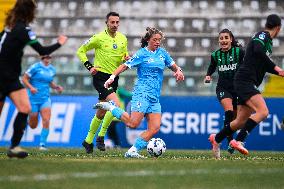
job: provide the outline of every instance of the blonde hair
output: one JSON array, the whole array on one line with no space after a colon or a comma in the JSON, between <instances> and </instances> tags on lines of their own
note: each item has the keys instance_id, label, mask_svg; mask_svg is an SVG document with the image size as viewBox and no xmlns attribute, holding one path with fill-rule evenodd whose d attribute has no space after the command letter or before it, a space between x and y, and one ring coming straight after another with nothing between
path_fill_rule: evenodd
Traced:
<instances>
[{"instance_id":1,"label":"blonde hair","mask_svg":"<svg viewBox=\"0 0 284 189\"><path fill-rule=\"evenodd\" d=\"M144 48L146 46L148 46L148 42L151 37L155 34L160 34L163 40L164 38L164 33L161 31L153 27L147 27L146 30L146 32L144 36L142 37L140 43L141 41L141 47Z\"/></svg>"}]
</instances>

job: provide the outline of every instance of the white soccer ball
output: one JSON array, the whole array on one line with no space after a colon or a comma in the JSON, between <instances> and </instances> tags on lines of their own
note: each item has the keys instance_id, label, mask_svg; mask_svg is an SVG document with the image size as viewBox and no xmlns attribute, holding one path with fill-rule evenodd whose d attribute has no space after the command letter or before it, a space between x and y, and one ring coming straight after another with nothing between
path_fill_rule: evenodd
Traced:
<instances>
[{"instance_id":1,"label":"white soccer ball","mask_svg":"<svg viewBox=\"0 0 284 189\"><path fill-rule=\"evenodd\" d=\"M166 150L166 145L164 141L162 139L158 138L153 138L148 142L147 149L148 153L152 156L154 157L158 157L162 155Z\"/></svg>"}]
</instances>

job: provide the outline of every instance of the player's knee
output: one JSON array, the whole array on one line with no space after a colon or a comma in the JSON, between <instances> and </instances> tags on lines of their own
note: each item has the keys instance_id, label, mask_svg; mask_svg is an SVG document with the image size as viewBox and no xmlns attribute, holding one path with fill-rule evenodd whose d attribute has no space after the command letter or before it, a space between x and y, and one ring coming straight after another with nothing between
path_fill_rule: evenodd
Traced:
<instances>
[{"instance_id":1,"label":"player's knee","mask_svg":"<svg viewBox=\"0 0 284 189\"><path fill-rule=\"evenodd\" d=\"M18 111L23 113L28 114L31 112L31 106L28 104L24 105L19 107L17 107Z\"/></svg>"},{"instance_id":2,"label":"player's knee","mask_svg":"<svg viewBox=\"0 0 284 189\"><path fill-rule=\"evenodd\" d=\"M129 121L126 125L131 128L136 128L140 125L140 121L134 120L130 120L132 121Z\"/></svg>"},{"instance_id":3,"label":"player's knee","mask_svg":"<svg viewBox=\"0 0 284 189\"><path fill-rule=\"evenodd\" d=\"M37 128L38 122L37 120L29 120L28 123L30 127L30 128L34 129Z\"/></svg>"}]
</instances>

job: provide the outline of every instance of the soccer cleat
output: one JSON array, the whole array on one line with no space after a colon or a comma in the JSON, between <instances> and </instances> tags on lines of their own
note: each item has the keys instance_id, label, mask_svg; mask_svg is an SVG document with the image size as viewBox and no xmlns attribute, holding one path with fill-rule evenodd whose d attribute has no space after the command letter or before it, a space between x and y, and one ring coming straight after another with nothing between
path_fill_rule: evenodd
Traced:
<instances>
[{"instance_id":1,"label":"soccer cleat","mask_svg":"<svg viewBox=\"0 0 284 189\"><path fill-rule=\"evenodd\" d=\"M212 145L212 150L213 154L216 159L220 159L220 144L215 141L215 138L216 134L211 134L208 139L211 143Z\"/></svg>"},{"instance_id":2,"label":"soccer cleat","mask_svg":"<svg viewBox=\"0 0 284 189\"><path fill-rule=\"evenodd\" d=\"M144 159L148 157L146 157L141 155L136 151L127 151L124 156L126 157L124 158L133 158Z\"/></svg>"},{"instance_id":3,"label":"soccer cleat","mask_svg":"<svg viewBox=\"0 0 284 189\"><path fill-rule=\"evenodd\" d=\"M100 102L94 105L93 108L96 109L102 109L108 111L112 111L116 106L113 101L110 101L106 102Z\"/></svg>"},{"instance_id":4,"label":"soccer cleat","mask_svg":"<svg viewBox=\"0 0 284 189\"><path fill-rule=\"evenodd\" d=\"M229 144L227 150L230 154L233 154L235 150L236 149L232 148Z\"/></svg>"},{"instance_id":5,"label":"soccer cleat","mask_svg":"<svg viewBox=\"0 0 284 189\"><path fill-rule=\"evenodd\" d=\"M93 145L94 147L93 143L89 144L84 140L82 144L82 145L85 149L87 154L89 154L93 153Z\"/></svg>"},{"instance_id":6,"label":"soccer cleat","mask_svg":"<svg viewBox=\"0 0 284 189\"><path fill-rule=\"evenodd\" d=\"M44 145L40 145L39 150L42 151L48 151L48 148Z\"/></svg>"},{"instance_id":7,"label":"soccer cleat","mask_svg":"<svg viewBox=\"0 0 284 189\"><path fill-rule=\"evenodd\" d=\"M241 153L245 155L247 155L250 153L248 151L244 146L242 142L234 140L232 140L229 145L233 148L237 150Z\"/></svg>"},{"instance_id":8,"label":"soccer cleat","mask_svg":"<svg viewBox=\"0 0 284 189\"><path fill-rule=\"evenodd\" d=\"M96 139L96 144L97 148L101 151L105 151L106 150L104 142L104 137L102 136L98 136Z\"/></svg>"},{"instance_id":9,"label":"soccer cleat","mask_svg":"<svg viewBox=\"0 0 284 189\"><path fill-rule=\"evenodd\" d=\"M18 146L17 146L13 148L10 148L7 153L7 156L10 158L16 157L17 158L24 158L28 156L28 154L25 150Z\"/></svg>"}]
</instances>

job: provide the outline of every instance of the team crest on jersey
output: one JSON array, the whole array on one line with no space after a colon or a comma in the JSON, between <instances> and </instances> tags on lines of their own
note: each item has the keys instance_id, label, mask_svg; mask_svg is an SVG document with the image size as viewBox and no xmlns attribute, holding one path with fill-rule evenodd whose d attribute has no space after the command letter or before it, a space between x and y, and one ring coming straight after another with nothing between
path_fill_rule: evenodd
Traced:
<instances>
[{"instance_id":1,"label":"team crest on jersey","mask_svg":"<svg viewBox=\"0 0 284 189\"><path fill-rule=\"evenodd\" d=\"M31 40L35 40L36 38L36 36L34 32L33 31L30 31L29 30L28 35Z\"/></svg>"},{"instance_id":2,"label":"team crest on jersey","mask_svg":"<svg viewBox=\"0 0 284 189\"><path fill-rule=\"evenodd\" d=\"M160 60L163 61L166 59L161 55L160 56Z\"/></svg>"},{"instance_id":3,"label":"team crest on jersey","mask_svg":"<svg viewBox=\"0 0 284 189\"><path fill-rule=\"evenodd\" d=\"M154 59L153 58L149 58L148 63L154 62Z\"/></svg>"},{"instance_id":4,"label":"team crest on jersey","mask_svg":"<svg viewBox=\"0 0 284 189\"><path fill-rule=\"evenodd\" d=\"M233 61L233 57L231 55L229 58L230 61Z\"/></svg>"},{"instance_id":5,"label":"team crest on jersey","mask_svg":"<svg viewBox=\"0 0 284 189\"><path fill-rule=\"evenodd\" d=\"M117 49L117 44L113 44L113 49Z\"/></svg>"},{"instance_id":6,"label":"team crest on jersey","mask_svg":"<svg viewBox=\"0 0 284 189\"><path fill-rule=\"evenodd\" d=\"M264 40L265 38L265 33L261 33L258 37L260 38L258 39Z\"/></svg>"}]
</instances>

